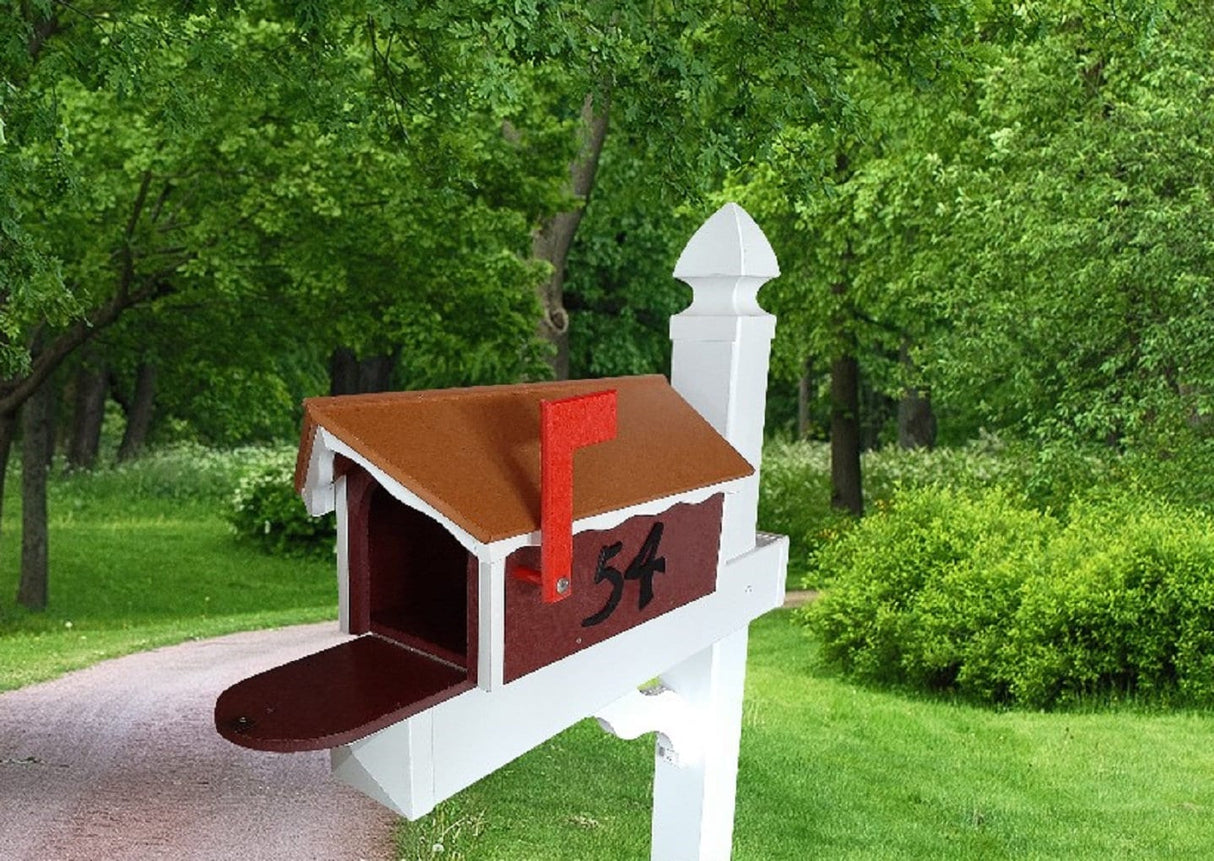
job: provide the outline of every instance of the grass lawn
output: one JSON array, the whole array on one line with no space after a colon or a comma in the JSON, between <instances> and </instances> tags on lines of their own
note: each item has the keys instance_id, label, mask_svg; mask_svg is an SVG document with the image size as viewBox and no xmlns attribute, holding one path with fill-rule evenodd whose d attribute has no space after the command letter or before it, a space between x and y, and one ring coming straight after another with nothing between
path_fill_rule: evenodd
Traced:
<instances>
[{"instance_id":1,"label":"grass lawn","mask_svg":"<svg viewBox=\"0 0 1214 861\"><path fill-rule=\"evenodd\" d=\"M752 633L733 858L738 859L959 859L1214 858L1214 715L1150 714L1125 710L1087 714L1002 713L857 687L819 673L812 666L811 645L783 610L755 622ZM421 822L401 825L398 844L402 858L534 859L564 858L615 860L647 858L653 740L619 741L588 720L458 795Z\"/></svg>"},{"instance_id":2,"label":"grass lawn","mask_svg":"<svg viewBox=\"0 0 1214 861\"><path fill-rule=\"evenodd\" d=\"M19 476L10 476L0 531L0 691L40 681L108 658L178 642L239 631L321 620L336 617L336 585L332 561L277 559L235 543L220 515L223 500L211 492L172 497L162 483L149 482L145 494L131 494L132 476L117 481L101 472L98 477L58 477L51 485L49 608L34 614L15 606L20 548Z\"/></svg>"}]
</instances>

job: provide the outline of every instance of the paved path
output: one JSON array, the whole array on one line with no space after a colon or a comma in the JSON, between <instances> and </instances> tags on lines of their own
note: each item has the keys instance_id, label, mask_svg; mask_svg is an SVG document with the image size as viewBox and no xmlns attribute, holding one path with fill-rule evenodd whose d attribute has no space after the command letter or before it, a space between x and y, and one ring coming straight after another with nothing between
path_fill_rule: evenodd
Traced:
<instances>
[{"instance_id":1,"label":"paved path","mask_svg":"<svg viewBox=\"0 0 1214 861\"><path fill-rule=\"evenodd\" d=\"M277 630L246 633L171 647L109 661L46 683L0 695L0 858L45 861L144 859L323 859L329 861L390 858L391 813L330 776L327 752L285 755L249 751L225 741L213 730L212 711L216 695L239 679L333 644L341 638L333 622Z\"/></svg>"},{"instance_id":2,"label":"paved path","mask_svg":"<svg viewBox=\"0 0 1214 861\"><path fill-rule=\"evenodd\" d=\"M817 599L819 595L818 590L796 590L786 592L785 600L783 606L785 609L797 608Z\"/></svg>"}]
</instances>

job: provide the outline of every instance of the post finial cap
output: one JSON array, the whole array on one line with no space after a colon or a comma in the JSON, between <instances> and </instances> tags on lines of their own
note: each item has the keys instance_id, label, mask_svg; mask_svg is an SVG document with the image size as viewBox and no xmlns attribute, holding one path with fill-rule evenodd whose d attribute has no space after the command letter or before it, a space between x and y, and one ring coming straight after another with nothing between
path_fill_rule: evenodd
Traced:
<instances>
[{"instance_id":1,"label":"post finial cap","mask_svg":"<svg viewBox=\"0 0 1214 861\"><path fill-rule=\"evenodd\" d=\"M695 315L762 315L767 313L757 303L757 291L764 283L780 274L776 256L762 230L742 207L732 202L724 205L699 228L686 245L676 264L673 275L693 288L693 304L683 313Z\"/></svg>"}]
</instances>

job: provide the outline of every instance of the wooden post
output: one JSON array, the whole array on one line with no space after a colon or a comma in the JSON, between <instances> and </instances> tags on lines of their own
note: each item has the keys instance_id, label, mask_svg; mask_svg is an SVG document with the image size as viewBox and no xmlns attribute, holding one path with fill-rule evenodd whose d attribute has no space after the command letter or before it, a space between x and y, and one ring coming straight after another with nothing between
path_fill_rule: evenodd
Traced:
<instances>
[{"instance_id":1,"label":"wooden post","mask_svg":"<svg viewBox=\"0 0 1214 861\"><path fill-rule=\"evenodd\" d=\"M754 550L769 355L776 319L757 304L758 288L780 273L775 255L761 230L741 207L729 203L710 218L689 241L673 273L693 288L693 304L671 319L673 385L757 470L739 492L726 498L722 534L723 563ZM685 700L699 725L699 750L689 757L671 757L659 742L655 763L651 858L656 859L728 859L731 853L748 629L744 627L660 675L662 685Z\"/></svg>"}]
</instances>

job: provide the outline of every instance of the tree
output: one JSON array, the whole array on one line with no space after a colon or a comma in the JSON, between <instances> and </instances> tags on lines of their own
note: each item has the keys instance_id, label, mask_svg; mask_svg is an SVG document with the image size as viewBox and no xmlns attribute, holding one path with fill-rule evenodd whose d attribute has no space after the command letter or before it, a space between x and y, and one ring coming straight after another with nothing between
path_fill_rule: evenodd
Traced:
<instances>
[{"instance_id":1,"label":"tree","mask_svg":"<svg viewBox=\"0 0 1214 861\"><path fill-rule=\"evenodd\" d=\"M922 357L938 387L973 403L983 420L1041 438L1110 444L1123 448L1145 445L1196 429L1214 406L1211 282L1214 180L1214 145L1207 107L1213 94L1207 73L1214 18L1205 3L1144 1L1112 4L1030 3L1036 26L1033 37L1008 44L977 82L969 143L942 174L950 192L940 250L955 266L952 282L934 298L951 316L955 335L936 342Z\"/></svg>"},{"instance_id":2,"label":"tree","mask_svg":"<svg viewBox=\"0 0 1214 861\"><path fill-rule=\"evenodd\" d=\"M595 377L650 373L669 373L670 350L669 317L689 304L689 288L670 277L679 253L698 225L689 206L672 207L669 195L651 181L652 166L644 158L638 137L621 131L609 137L601 160L594 199L587 208L584 221L571 250L564 299L570 315L570 366L573 377Z\"/></svg>"},{"instance_id":3,"label":"tree","mask_svg":"<svg viewBox=\"0 0 1214 861\"><path fill-rule=\"evenodd\" d=\"M50 379L66 358L88 341L93 333L113 323L124 310L153 296L160 282L152 271L137 271L133 239L148 202L149 184L143 183L117 229L124 242L112 250L111 273L104 285L75 282L53 242L30 222L42 206L59 204L84 194L69 146L59 133L60 92L67 98L107 77L125 81L131 69L127 54L108 45L115 31L106 13L87 4L77 7L8 3L0 25L0 64L5 82L0 123L0 259L0 474L4 476L18 412L26 404L23 484L24 508L22 570L18 601L37 609L47 603L45 481L50 455ZM136 51L154 41L148 30L136 27L126 48Z\"/></svg>"},{"instance_id":4,"label":"tree","mask_svg":"<svg viewBox=\"0 0 1214 861\"><path fill-rule=\"evenodd\" d=\"M456 134L439 102L410 112L410 128L372 108L375 50L345 31L333 41L322 38L302 6L297 21L281 21L274 5L191 17L189 9L150 1L118 10L81 5L20 6L7 26L6 78L19 83L6 91L4 171L5 245L9 295L0 309L0 440L5 454L17 411L87 344L94 348L76 383L81 405L76 462L87 463L96 447L95 409L104 376L129 417L120 456L135 453L152 428L158 389L162 417L185 416L205 438L232 441L269 433L309 372L295 369L338 347L409 356L406 384L486 382L530 374L537 364L526 334L533 329L536 268L525 260L529 221L511 207L516 193L503 179L494 157L509 148L499 133ZM439 95L452 69L425 69L418 92ZM45 562L32 557L25 580L43 585L21 595L45 594ZM45 542L45 517L31 504L24 531ZM25 474L35 480L47 470L27 460ZM49 449L35 447L26 454L49 457Z\"/></svg>"},{"instance_id":5,"label":"tree","mask_svg":"<svg viewBox=\"0 0 1214 861\"><path fill-rule=\"evenodd\" d=\"M929 389L935 405L974 424L984 421L1044 436L1128 444L1200 425L1211 405L1209 341L1194 335L1209 328L1208 273L1209 149L1204 66L1211 31L1209 11L1189 3L1077 4L1061 1L1022 4L1009 19L988 16L951 43L963 77L938 76L931 102L913 97L922 84L890 76L870 60L847 66L864 123L842 131L820 124L784 133L804 138L790 149L833 153L833 169L797 181L796 157L741 177L756 212L767 212L786 276L769 288L783 323L774 365L791 379L802 373L806 354L833 367L834 460L850 467L835 475L836 501L858 510L856 458L854 425L856 369L888 391Z\"/></svg>"},{"instance_id":6,"label":"tree","mask_svg":"<svg viewBox=\"0 0 1214 861\"><path fill-rule=\"evenodd\" d=\"M845 50L847 91L859 107L845 125L825 121L784 129L766 165L736 174L729 192L742 200L767 225L784 275L769 287L766 300L781 319L773 352L773 374L805 388L808 366L827 371L831 460L832 506L859 515L864 511L860 455L866 441L862 403L864 390L896 396L923 391L918 369L909 360L912 346L929 338L942 325L937 315L924 313L924 284L936 276L934 260L921 253L932 241L940 195L935 183L944 153L957 146L958 134L950 127L963 95L961 80L968 61L967 27L956 24L937 31L934 47L921 47L920 59L938 52L940 71L929 80L913 74L914 67L891 67L861 50ZM822 161L806 163L805 153L817 153Z\"/></svg>"},{"instance_id":7,"label":"tree","mask_svg":"<svg viewBox=\"0 0 1214 861\"><path fill-rule=\"evenodd\" d=\"M370 24L383 46L381 72L402 115L431 100L446 107L445 123L467 132L470 123L505 129L508 140L539 140L522 182L542 182L549 190L535 198L533 256L551 266L550 280L542 287L540 329L552 343L555 373L565 372L567 310L564 305L565 263L597 176L598 154L618 134L630 141L625 149L646 164L643 183L670 191L670 199L701 198L738 165L766 158L785 125L843 124L851 108L838 58L856 50L916 67L933 62L941 53L925 47L959 7L912 0L875 9L841 0L824 3L721 3L708 0L686 3L554 2L531 4L483 0L470 4L436 4L423 15L399 16L392 7L369 9ZM455 72L421 95L402 85L418 78L410 69L423 57ZM807 163L821 164L821 154L801 151Z\"/></svg>"},{"instance_id":8,"label":"tree","mask_svg":"<svg viewBox=\"0 0 1214 861\"><path fill-rule=\"evenodd\" d=\"M292 94L298 105L311 77L281 64L296 35L288 28L265 22L247 24L239 17L204 18L180 16L151 3L126 6L121 13L81 4L13 8L4 58L9 86L4 120L8 145L0 154L13 184L6 184L5 261L11 264L0 309L0 330L4 335L0 376L0 428L11 429L19 409L31 402L26 431L46 425L40 403L59 368L81 349L133 311L183 291L236 290L245 282L236 277L254 243L249 238L260 210L235 205L273 178L280 178L266 104ZM24 546L45 546L45 477L52 448L26 440ZM24 553L20 600L38 607L46 600L46 553ZM7 440L0 438L0 472L7 464ZM136 428L147 409L133 411L129 427Z\"/></svg>"}]
</instances>

